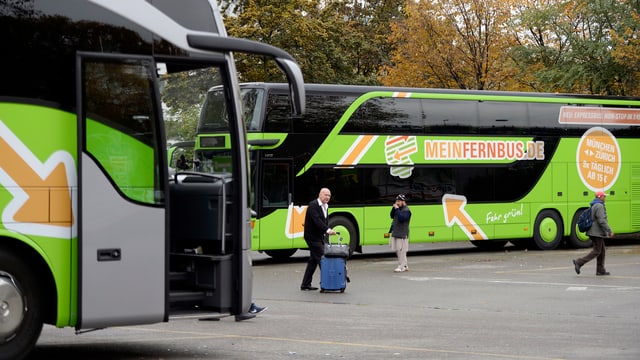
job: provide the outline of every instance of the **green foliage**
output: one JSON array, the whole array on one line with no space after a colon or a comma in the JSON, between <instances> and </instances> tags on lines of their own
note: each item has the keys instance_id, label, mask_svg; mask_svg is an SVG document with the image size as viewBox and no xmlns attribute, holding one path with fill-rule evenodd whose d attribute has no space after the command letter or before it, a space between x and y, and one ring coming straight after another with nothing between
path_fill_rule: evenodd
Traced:
<instances>
[{"instance_id":1,"label":"green foliage","mask_svg":"<svg viewBox=\"0 0 640 360\"><path fill-rule=\"evenodd\" d=\"M267 0L226 0L223 5L229 35L262 41L284 49L293 55L300 63L306 82L424 86L631 95L640 95L640 2L636 0L390 0L284 0L276 2ZM274 64L256 56L250 57L236 54L237 66L243 81L285 81Z\"/></svg>"},{"instance_id":2,"label":"green foliage","mask_svg":"<svg viewBox=\"0 0 640 360\"><path fill-rule=\"evenodd\" d=\"M194 70L179 72L167 75L162 80L161 93L163 101L163 105L165 124L165 131L168 139L179 140L193 140L195 136L200 109L208 89L216 85L221 83L218 72L210 68Z\"/></svg>"},{"instance_id":3,"label":"green foliage","mask_svg":"<svg viewBox=\"0 0 640 360\"><path fill-rule=\"evenodd\" d=\"M281 48L289 52L299 62L306 82L313 83L376 84L378 70L380 66L389 62L391 46L386 36L389 31L389 24L400 15L400 7L404 0L378 0L366 2L358 1L287 0L277 2L262 0L241 0L227 3L224 8L226 28L231 36L247 38L267 43ZM284 77L271 62L259 57L236 54L236 63L238 71L243 81L285 81Z\"/></svg>"},{"instance_id":4,"label":"green foliage","mask_svg":"<svg viewBox=\"0 0 640 360\"><path fill-rule=\"evenodd\" d=\"M628 33L629 29L638 29L640 25L637 18L637 2L613 0L578 0L576 1L551 1L539 6L526 8L519 13L517 18L523 29L528 30L519 33L519 45L512 48L510 52L515 65L520 71L520 79L526 79L535 90L610 95L638 95L638 72L637 63L621 61L625 57L619 48L625 41L620 34Z\"/></svg>"}]
</instances>

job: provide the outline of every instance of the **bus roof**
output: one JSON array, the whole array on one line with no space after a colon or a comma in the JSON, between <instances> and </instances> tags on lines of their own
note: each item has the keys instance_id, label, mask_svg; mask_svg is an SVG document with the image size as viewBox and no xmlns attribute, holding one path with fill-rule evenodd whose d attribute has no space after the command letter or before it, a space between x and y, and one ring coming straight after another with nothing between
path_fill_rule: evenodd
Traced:
<instances>
[{"instance_id":1,"label":"bus roof","mask_svg":"<svg viewBox=\"0 0 640 360\"><path fill-rule=\"evenodd\" d=\"M324 93L326 92L348 94L362 94L376 91L414 93L424 93L462 95L489 96L515 96L553 98L570 98L588 100L623 100L640 101L640 97L607 96L582 94L558 93L546 93L488 90L474 90L431 88L391 87L363 85L318 84L312 83L305 83L305 89L307 93ZM287 83L248 82L239 84L241 88L261 88L281 92L287 91Z\"/></svg>"}]
</instances>

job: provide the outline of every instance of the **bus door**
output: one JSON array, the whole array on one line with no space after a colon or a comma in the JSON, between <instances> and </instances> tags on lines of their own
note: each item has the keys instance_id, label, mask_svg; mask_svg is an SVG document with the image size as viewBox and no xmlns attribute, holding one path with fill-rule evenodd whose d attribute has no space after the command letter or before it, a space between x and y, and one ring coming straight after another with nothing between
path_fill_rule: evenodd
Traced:
<instances>
[{"instance_id":1,"label":"bus door","mask_svg":"<svg viewBox=\"0 0 640 360\"><path fill-rule=\"evenodd\" d=\"M281 226L286 223L287 209L292 201L293 160L289 159L265 159L262 163L261 179L259 181L261 188L259 186L262 205L262 217L271 214L270 216L275 216L274 221L266 221L261 223L260 233L260 239L270 239L275 240L269 242L271 248L279 248L290 249L293 243L291 236L285 237L282 234L289 234L292 232L281 228L276 228L272 226Z\"/></svg>"},{"instance_id":2,"label":"bus door","mask_svg":"<svg viewBox=\"0 0 640 360\"><path fill-rule=\"evenodd\" d=\"M163 191L166 183L163 170L166 165L161 148L160 120L157 88L154 86L155 64L151 57L119 57L85 53L78 55L78 107L79 145L78 164L79 168L78 295L78 315L77 330L165 321L166 277L166 227Z\"/></svg>"}]
</instances>

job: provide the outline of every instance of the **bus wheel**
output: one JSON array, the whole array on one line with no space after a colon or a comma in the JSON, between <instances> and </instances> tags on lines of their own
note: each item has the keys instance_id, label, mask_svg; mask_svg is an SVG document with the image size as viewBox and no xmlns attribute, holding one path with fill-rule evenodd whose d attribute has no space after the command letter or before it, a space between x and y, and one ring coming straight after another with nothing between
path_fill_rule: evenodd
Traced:
<instances>
[{"instance_id":1,"label":"bus wheel","mask_svg":"<svg viewBox=\"0 0 640 360\"><path fill-rule=\"evenodd\" d=\"M559 215L554 211L548 210L543 210L536 218L534 226L534 242L538 249L543 250L552 250L558 247L561 242L563 237L562 222Z\"/></svg>"},{"instance_id":2,"label":"bus wheel","mask_svg":"<svg viewBox=\"0 0 640 360\"><path fill-rule=\"evenodd\" d=\"M278 250L265 250L264 252L269 256L275 259L277 259L281 260L286 259L292 256L297 250L298 249L280 249Z\"/></svg>"},{"instance_id":3,"label":"bus wheel","mask_svg":"<svg viewBox=\"0 0 640 360\"><path fill-rule=\"evenodd\" d=\"M42 308L41 303L42 299L35 275L29 269L25 264L12 254L0 249L0 359L22 359L33 349L39 337L43 327Z\"/></svg>"},{"instance_id":4,"label":"bus wheel","mask_svg":"<svg viewBox=\"0 0 640 360\"><path fill-rule=\"evenodd\" d=\"M567 242L571 247L576 248L587 248L592 246L592 242L586 234L578 231L577 222L580 215L586 208L582 208L577 210L572 219L572 223L570 236L567 240Z\"/></svg>"},{"instance_id":5,"label":"bus wheel","mask_svg":"<svg viewBox=\"0 0 640 360\"><path fill-rule=\"evenodd\" d=\"M480 240L471 240L470 242L479 249L491 251L492 250L502 250L508 241Z\"/></svg>"},{"instance_id":6,"label":"bus wheel","mask_svg":"<svg viewBox=\"0 0 640 360\"><path fill-rule=\"evenodd\" d=\"M350 220L345 217L341 216L336 216L329 219L329 225L334 231L339 232L343 243L349 243L349 256L353 253L358 245L358 236L355 227Z\"/></svg>"}]
</instances>

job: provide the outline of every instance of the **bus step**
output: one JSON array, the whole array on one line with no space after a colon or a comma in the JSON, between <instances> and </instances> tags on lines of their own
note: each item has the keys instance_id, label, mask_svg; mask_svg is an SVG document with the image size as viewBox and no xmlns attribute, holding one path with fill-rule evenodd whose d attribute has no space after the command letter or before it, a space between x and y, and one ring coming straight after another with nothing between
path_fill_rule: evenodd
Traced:
<instances>
[{"instance_id":1,"label":"bus step","mask_svg":"<svg viewBox=\"0 0 640 360\"><path fill-rule=\"evenodd\" d=\"M170 275L170 281L172 284L177 283L185 283L192 282L193 276L193 272L190 272L184 271L182 272L171 272Z\"/></svg>"},{"instance_id":2,"label":"bus step","mask_svg":"<svg viewBox=\"0 0 640 360\"><path fill-rule=\"evenodd\" d=\"M170 303L172 306L177 304L184 305L189 304L198 305L203 302L206 297L205 291L171 291L170 294Z\"/></svg>"}]
</instances>

